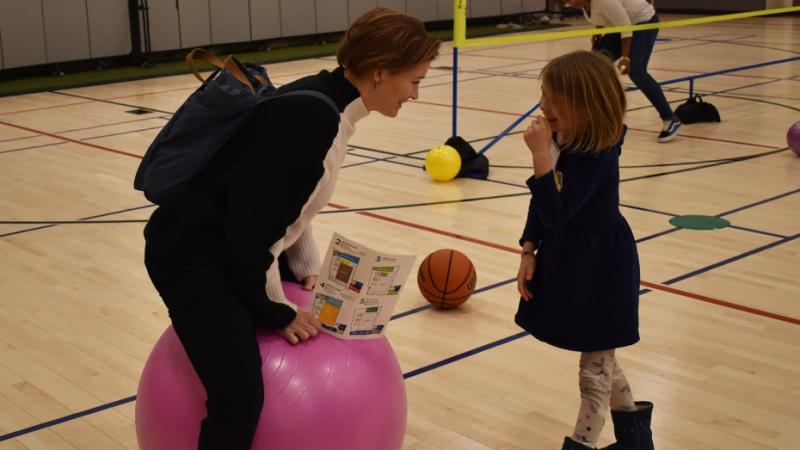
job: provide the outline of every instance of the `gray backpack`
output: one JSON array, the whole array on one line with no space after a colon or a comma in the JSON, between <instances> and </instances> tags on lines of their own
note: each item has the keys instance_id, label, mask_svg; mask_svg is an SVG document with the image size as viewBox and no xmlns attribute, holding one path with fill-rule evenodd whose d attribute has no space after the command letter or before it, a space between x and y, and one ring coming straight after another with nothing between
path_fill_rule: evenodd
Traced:
<instances>
[{"instance_id":1,"label":"gray backpack","mask_svg":"<svg viewBox=\"0 0 800 450\"><path fill-rule=\"evenodd\" d=\"M206 169L212 159L245 124L258 105L276 98L295 95L314 96L326 102L339 115L339 109L328 96L318 91L298 90L280 93L269 79L266 71L262 66L241 62L230 55L223 61L204 49L194 49L186 57L187 65L202 84L180 107L150 145L135 175L134 188L144 192L146 198L155 204L159 204L169 197L186 189L189 182ZM193 62L196 56L218 68L206 80L199 74Z\"/></svg>"}]
</instances>

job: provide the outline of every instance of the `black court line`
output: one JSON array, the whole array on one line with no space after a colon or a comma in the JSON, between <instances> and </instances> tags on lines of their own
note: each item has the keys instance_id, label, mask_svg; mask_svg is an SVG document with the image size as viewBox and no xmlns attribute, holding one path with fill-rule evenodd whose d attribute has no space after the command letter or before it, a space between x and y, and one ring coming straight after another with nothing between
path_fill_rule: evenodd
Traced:
<instances>
[{"instance_id":1,"label":"black court line","mask_svg":"<svg viewBox=\"0 0 800 450\"><path fill-rule=\"evenodd\" d=\"M680 230L681 229L676 227L674 228L668 229L640 239L636 241L638 242L637 243L647 242L646 241L672 233Z\"/></svg>"},{"instance_id":2,"label":"black court line","mask_svg":"<svg viewBox=\"0 0 800 450\"><path fill-rule=\"evenodd\" d=\"M170 115L174 114L174 111L166 111L148 107L144 106L125 103L113 101L112 100L100 99L62 91L58 91L54 90L48 92L55 94L88 100L96 102L111 104L131 108L139 108Z\"/></svg>"},{"instance_id":3,"label":"black court line","mask_svg":"<svg viewBox=\"0 0 800 450\"><path fill-rule=\"evenodd\" d=\"M332 214L399 209L446 204L461 203L531 195L527 190L517 193L501 194L489 196L456 199L431 202L424 202L396 205L390 205L373 207L353 208L320 211L319 214ZM625 182L697 170L751 159L787 150L789 147L746 157L736 158L729 160L697 167L686 168L678 170L623 179L619 182ZM5 221L0 224L48 224L52 226L59 224L94 223L138 223L147 222L143 220L120 220L101 222L84 222L92 218L85 218L72 221ZM765 203L799 192L800 188L792 191L717 215L719 217ZM633 205L619 204L623 207L664 215L676 216L676 215ZM148 208L156 206L152 204L116 212L107 213L96 217L106 216L137 209ZM774 236L781 236L770 232L740 227L741 230ZM0 235L2 237L40 229L47 227L39 227L30 229L22 230ZM485 180L522 188L526 190L526 186L495 180ZM419 168L413 165L389 161L414 168ZM663 234L674 232L680 228L664 231Z\"/></svg>"},{"instance_id":4,"label":"black court line","mask_svg":"<svg viewBox=\"0 0 800 450\"><path fill-rule=\"evenodd\" d=\"M157 129L162 129L163 125L151 127L140 129L125 131L96 136L87 137L80 140L87 141L104 138L109 137L131 134Z\"/></svg>"},{"instance_id":5,"label":"black court line","mask_svg":"<svg viewBox=\"0 0 800 450\"><path fill-rule=\"evenodd\" d=\"M169 120L169 118L164 116L156 116L142 119L136 119L128 121L124 121L97 125L55 132L52 134L57 135L86 130L101 128L150 120ZM48 137L40 134L3 140L0 140L0 143L13 141L30 139L38 137ZM33 146L27 147L0 151L0 154L36 148L41 147L42 146ZM83 140L87 140L96 139L102 137L111 136L110 134L105 136L95 136L82 139ZM119 134L130 133L144 130L133 130L131 131L121 133ZM55 145L65 143L68 141L63 141L56 144L47 144L50 145ZM161 127L148 128L148 129L161 128Z\"/></svg>"},{"instance_id":6,"label":"black court line","mask_svg":"<svg viewBox=\"0 0 800 450\"><path fill-rule=\"evenodd\" d=\"M25 229L12 232L4 233L5 234L0 234L0 238L6 237L18 234L20 234L33 231L54 227L57 225L52 223L48 225Z\"/></svg>"},{"instance_id":7,"label":"black court line","mask_svg":"<svg viewBox=\"0 0 800 450\"><path fill-rule=\"evenodd\" d=\"M672 217L676 217L677 215L672 213L656 210L649 208L633 205L620 203L620 206L631 209L638 210L651 213Z\"/></svg>"},{"instance_id":8,"label":"black court line","mask_svg":"<svg viewBox=\"0 0 800 450\"><path fill-rule=\"evenodd\" d=\"M25 136L0 140L0 143L10 142L13 141L24 140L33 138L41 136L42 135L36 134L33 135Z\"/></svg>"},{"instance_id":9,"label":"black court line","mask_svg":"<svg viewBox=\"0 0 800 450\"><path fill-rule=\"evenodd\" d=\"M169 120L169 118L162 115L163 116L153 116L145 118L136 119L125 121L116 122L90 126L60 131L55 132L54 134L64 134L74 132L113 126L126 124L144 121L155 120Z\"/></svg>"},{"instance_id":10,"label":"black court line","mask_svg":"<svg viewBox=\"0 0 800 450\"><path fill-rule=\"evenodd\" d=\"M54 146L68 143L65 141L60 141L58 142L38 145L25 147L6 150L0 151L0 154L4 154L34 149Z\"/></svg>"},{"instance_id":11,"label":"black court line","mask_svg":"<svg viewBox=\"0 0 800 450\"><path fill-rule=\"evenodd\" d=\"M20 230L3 234L0 234L0 238L43 229L53 227L61 223L80 223L89 224L92 219L114 215L141 209L156 207L151 204L149 205L139 206L100 214L81 218L75 221L55 222L46 222L48 225L37 227ZM1 224L24 224L25 222L6 221ZM41 222L32 221L31 224L36 224Z\"/></svg>"},{"instance_id":12,"label":"black court line","mask_svg":"<svg viewBox=\"0 0 800 450\"><path fill-rule=\"evenodd\" d=\"M85 221L107 216L119 214L127 212L155 207L157 205L151 204L146 205L133 207L111 212L107 213L104 213L96 215L84 217L78 220Z\"/></svg>"}]
</instances>

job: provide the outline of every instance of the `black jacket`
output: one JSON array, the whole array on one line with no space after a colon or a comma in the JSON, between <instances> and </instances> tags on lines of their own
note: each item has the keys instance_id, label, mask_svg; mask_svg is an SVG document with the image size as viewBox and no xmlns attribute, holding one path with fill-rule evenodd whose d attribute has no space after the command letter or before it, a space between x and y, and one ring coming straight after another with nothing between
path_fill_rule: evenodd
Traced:
<instances>
[{"instance_id":1,"label":"black jacket","mask_svg":"<svg viewBox=\"0 0 800 450\"><path fill-rule=\"evenodd\" d=\"M270 301L265 292L266 271L275 259L268 249L285 234L287 227L295 221L323 175L323 161L339 129L339 116L322 100L308 96L289 96L264 103L209 167L186 192L174 196L154 211L145 229L145 263L156 287L163 297L199 298L232 289L254 310L257 324L275 329L283 328L294 319L295 313L289 306ZM286 85L281 90L309 89L325 93L335 102L340 112L360 94L344 77L342 68L332 72L324 71ZM180 308L171 306L170 314L179 313Z\"/></svg>"}]
</instances>

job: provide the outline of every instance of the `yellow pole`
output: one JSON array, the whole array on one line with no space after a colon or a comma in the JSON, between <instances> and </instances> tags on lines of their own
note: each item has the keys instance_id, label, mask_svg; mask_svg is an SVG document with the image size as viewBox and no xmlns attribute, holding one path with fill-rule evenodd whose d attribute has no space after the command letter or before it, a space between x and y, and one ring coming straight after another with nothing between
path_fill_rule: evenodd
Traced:
<instances>
[{"instance_id":1,"label":"yellow pole","mask_svg":"<svg viewBox=\"0 0 800 450\"><path fill-rule=\"evenodd\" d=\"M454 47L462 47L466 40L466 32L467 0L454 0L454 16L453 39L453 43Z\"/></svg>"}]
</instances>

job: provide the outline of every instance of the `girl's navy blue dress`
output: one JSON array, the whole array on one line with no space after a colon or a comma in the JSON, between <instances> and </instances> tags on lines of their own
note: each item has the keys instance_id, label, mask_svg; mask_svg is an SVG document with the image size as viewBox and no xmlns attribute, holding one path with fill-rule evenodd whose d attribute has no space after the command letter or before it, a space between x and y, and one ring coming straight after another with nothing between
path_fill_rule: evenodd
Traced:
<instances>
[{"instance_id":1,"label":"girl's navy blue dress","mask_svg":"<svg viewBox=\"0 0 800 450\"><path fill-rule=\"evenodd\" d=\"M556 171L551 171L538 179L530 178L527 183L532 192L527 221L520 243L531 241L538 247L534 277L527 285L534 297L529 303L521 299L515 322L540 340L565 349L584 352L598 351L631 345L639 340L638 325L639 266L635 240L628 224L619 211L619 159L622 141L616 145L598 154L562 151L556 165ZM560 190L556 181L561 177Z\"/></svg>"}]
</instances>

